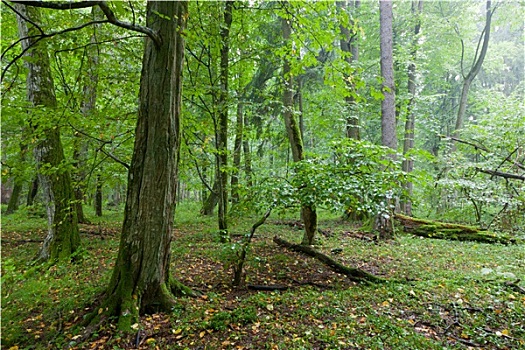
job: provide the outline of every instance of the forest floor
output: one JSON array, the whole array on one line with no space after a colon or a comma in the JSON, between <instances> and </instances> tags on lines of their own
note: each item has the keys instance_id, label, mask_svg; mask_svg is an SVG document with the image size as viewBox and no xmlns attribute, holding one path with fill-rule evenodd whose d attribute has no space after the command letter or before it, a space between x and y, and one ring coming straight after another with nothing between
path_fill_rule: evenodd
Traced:
<instances>
[{"instance_id":1,"label":"forest floor","mask_svg":"<svg viewBox=\"0 0 525 350\"><path fill-rule=\"evenodd\" d=\"M215 219L200 217L196 205L183 205L177 210L172 253L172 274L180 280L203 295L197 298L180 298L173 312L143 315L131 334L120 334L109 321L88 334L80 325L84 316L95 308L110 275L118 248L121 214L111 211L92 225L82 225L82 250L71 265L58 265L48 269L30 265L45 235L45 219L22 213L2 218L2 273L1 277L2 315L2 349L342 349L525 349L525 304L524 283L516 280L525 277L525 250L521 244L508 246L417 238L400 232L393 241L377 243L372 235L360 231L355 225L327 215L321 216L320 226L325 234L320 234L315 248L348 266L360 268L390 281L382 284L356 284L311 257L287 251L271 241L275 235L299 243L302 232L291 224L293 215L273 216L256 232L246 265L246 286L231 288L232 271L228 265L232 245L220 243L215 228ZM246 233L258 217L244 217L231 219L231 232L235 240ZM283 290L257 291L249 286L277 286Z\"/></svg>"}]
</instances>

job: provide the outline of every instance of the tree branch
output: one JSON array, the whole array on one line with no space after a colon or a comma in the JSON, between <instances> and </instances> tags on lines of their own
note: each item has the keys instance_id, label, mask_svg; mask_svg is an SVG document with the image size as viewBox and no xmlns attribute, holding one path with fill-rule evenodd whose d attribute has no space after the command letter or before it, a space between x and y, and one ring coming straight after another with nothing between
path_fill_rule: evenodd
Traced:
<instances>
[{"instance_id":1,"label":"tree branch","mask_svg":"<svg viewBox=\"0 0 525 350\"><path fill-rule=\"evenodd\" d=\"M105 1L99 1L98 5L104 13L109 22L117 26L134 31L140 32L145 34L149 36L154 42L157 47L162 46L162 40L159 34L150 28L144 26L136 25L126 22L121 21L116 18L113 12L109 7Z\"/></svg>"},{"instance_id":2,"label":"tree branch","mask_svg":"<svg viewBox=\"0 0 525 350\"><path fill-rule=\"evenodd\" d=\"M46 1L30 1L12 0L11 2L20 4L28 6L44 8L60 10L67 10L85 8L91 7L99 5L100 1L66 1L62 2Z\"/></svg>"},{"instance_id":3,"label":"tree branch","mask_svg":"<svg viewBox=\"0 0 525 350\"><path fill-rule=\"evenodd\" d=\"M476 167L475 169L480 172L492 175L492 176L496 176L501 177L508 179L514 179L518 180L525 181L525 176L503 172L491 170L483 169Z\"/></svg>"}]
</instances>

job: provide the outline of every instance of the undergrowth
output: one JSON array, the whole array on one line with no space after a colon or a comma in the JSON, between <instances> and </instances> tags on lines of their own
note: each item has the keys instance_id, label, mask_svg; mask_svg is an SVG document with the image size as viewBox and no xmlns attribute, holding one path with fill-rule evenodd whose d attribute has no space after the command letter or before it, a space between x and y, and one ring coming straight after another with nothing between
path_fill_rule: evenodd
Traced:
<instances>
[{"instance_id":1,"label":"undergrowth","mask_svg":"<svg viewBox=\"0 0 525 350\"><path fill-rule=\"evenodd\" d=\"M87 335L81 324L84 315L90 311L108 283L118 246L122 213L110 212L90 225L83 225L81 234L83 250L75 263L48 268L31 264L45 235L45 219L36 215L28 219L25 212L2 218L2 347L8 349L39 349L74 348L127 349L135 348L184 349L456 349L479 347L487 349L516 349L525 347L525 295L520 292L524 282L516 284L516 280L525 277L525 251L521 245L506 246L416 238L399 232L396 240L378 243L350 223L322 213L319 226L325 233L318 236L315 248L349 266L360 268L392 281L381 285L357 285L334 273L326 266L311 258L283 250L271 241L275 235L294 242L300 242L302 231L282 222L298 220L289 213L271 219L257 230L246 264L246 286L233 290L230 285L232 274L225 261L224 247L217 238L215 218L199 216L197 204L188 203L178 206L172 249L172 271L180 281L203 293L200 298L181 298L171 313L144 315L133 334L119 334L113 328L110 321ZM231 226L232 240L240 239L257 219L256 215L235 217ZM280 286L284 290L260 291L249 289L261 286Z\"/></svg>"}]
</instances>

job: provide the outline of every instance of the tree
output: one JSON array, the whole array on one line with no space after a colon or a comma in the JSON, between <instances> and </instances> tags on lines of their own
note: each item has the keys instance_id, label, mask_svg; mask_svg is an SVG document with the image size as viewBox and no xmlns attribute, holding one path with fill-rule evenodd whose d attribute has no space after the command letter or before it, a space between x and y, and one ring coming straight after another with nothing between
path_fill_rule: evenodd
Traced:
<instances>
[{"instance_id":1,"label":"tree","mask_svg":"<svg viewBox=\"0 0 525 350\"><path fill-rule=\"evenodd\" d=\"M153 1L147 3L147 27L120 21L104 1L89 1L57 3L53 2L27 1L27 5L63 10L99 6L107 19L100 22L108 22L124 28L148 34L144 51L139 98L139 109L132 160L129 171L127 197L121 239L116 263L102 306L103 314L94 313L91 317L117 316L120 329L128 329L137 318L140 312L157 309L170 309L174 302L174 294L189 293L188 289L170 277L170 249L177 183L180 142L180 121L182 78L182 68L184 53L183 33L188 15L187 2ZM71 189L70 198L74 195Z\"/></svg>"},{"instance_id":2,"label":"tree","mask_svg":"<svg viewBox=\"0 0 525 350\"><path fill-rule=\"evenodd\" d=\"M99 25L95 25L90 40L90 46L86 47L85 52L87 57L86 62L87 67L86 72L83 77L83 94L80 108L82 116L87 119L92 117L96 109L96 104L98 81L99 78L98 73L99 51L97 43L97 30ZM86 181L85 163L87 155L88 148L85 136L77 132L75 135L74 151L73 155L76 172L74 175L75 185L76 209L79 223L83 223L87 222L83 210L85 181ZM99 177L97 177L97 188L95 196L96 212L96 216L102 216L102 207L97 205L99 202L99 191L98 185ZM95 20L100 20L102 13L98 7L92 7L92 15Z\"/></svg>"},{"instance_id":3,"label":"tree","mask_svg":"<svg viewBox=\"0 0 525 350\"><path fill-rule=\"evenodd\" d=\"M227 169L228 163L228 119L229 97L228 85L229 75L229 40L232 17L233 1L226 1L224 9L224 22L221 26L220 37L221 37L220 60L220 87L219 100L218 127L216 139L217 145L217 171L219 199L218 218L218 224L221 235L226 236L228 228L227 223L228 197L228 173Z\"/></svg>"},{"instance_id":4,"label":"tree","mask_svg":"<svg viewBox=\"0 0 525 350\"><path fill-rule=\"evenodd\" d=\"M39 171L39 181L43 189L47 211L48 223L48 232L37 259L53 262L60 260L64 261L70 259L72 254L80 247L80 239L77 216L74 203L75 198L70 175L65 164L64 152L60 137L60 128L56 125L48 125L36 116L32 116L31 124L39 137L38 143L33 150ZM40 22L40 16L39 9L18 4L16 8L19 34L23 51L27 57L26 66L28 70L27 79L27 98L31 104L37 108L35 113L53 111L57 104L48 56L45 46L37 40L40 29L34 24Z\"/></svg>"},{"instance_id":5,"label":"tree","mask_svg":"<svg viewBox=\"0 0 525 350\"><path fill-rule=\"evenodd\" d=\"M407 114L405 125L405 133L403 145L403 151L404 157L402 165L402 170L407 173L411 173L413 171L414 161L412 157L409 153L414 147L415 119L415 114L413 108L415 102L416 90L416 61L418 40L418 36L420 32L421 24L420 16L423 8L423 0L412 1L412 13L416 18L416 23L414 27L414 36L411 51L411 59L408 65L407 72L408 81L407 86L409 97L406 114ZM413 193L413 184L410 180L405 183L407 199L401 203L401 209L405 214L410 216L412 211L412 203L410 198Z\"/></svg>"},{"instance_id":6,"label":"tree","mask_svg":"<svg viewBox=\"0 0 525 350\"><path fill-rule=\"evenodd\" d=\"M349 68L358 61L359 53L357 42L357 32L355 20L350 20L349 23L340 23L340 35L341 33L340 45L341 51L345 54L344 59L348 64ZM344 79L350 93L344 98L347 105L347 113L357 112L355 106L357 102L355 94L355 85L353 82L354 77L347 73L344 73ZM357 115L346 115L346 136L355 139L360 139L359 124L359 120ZM337 2L338 6L346 13L347 9L347 0ZM352 5L353 9L356 10L360 7L360 0L353 0Z\"/></svg>"},{"instance_id":7,"label":"tree","mask_svg":"<svg viewBox=\"0 0 525 350\"><path fill-rule=\"evenodd\" d=\"M161 37L160 43L147 38L144 52L139 99L139 111L133 155L128 180L128 187L124 221L117 260L103 306L106 314L118 316L120 329L128 329L137 319L139 313L159 309L168 310L174 305L174 294L180 294L183 289L170 275L170 248L176 192L180 142L180 124L182 73L184 49L183 32L187 18L187 2L153 1L147 3L147 26Z\"/></svg>"},{"instance_id":8,"label":"tree","mask_svg":"<svg viewBox=\"0 0 525 350\"><path fill-rule=\"evenodd\" d=\"M475 55L473 61L473 63L469 71L466 75L463 69L464 59L464 45L462 40L461 74L463 75L463 82L456 121L453 135L457 138L459 131L463 126L464 122L464 116L466 111L468 94L472 83L480 70L487 52L490 37L492 16L497 7L491 9L491 2L490 0L486 2L486 19L484 28L480 37ZM480 51L479 46L482 39L483 40ZM479 57L478 54L478 49L479 51Z\"/></svg>"},{"instance_id":9,"label":"tree","mask_svg":"<svg viewBox=\"0 0 525 350\"><path fill-rule=\"evenodd\" d=\"M393 16L392 1L388 0L380 0L380 46L382 86L382 90L384 97L381 104L381 125L382 145L397 150L396 118L395 107L395 90L393 60ZM390 238L392 234L392 216L384 212L378 214L375 221L374 228L378 230L381 238ZM395 160L395 152L390 155Z\"/></svg>"},{"instance_id":10,"label":"tree","mask_svg":"<svg viewBox=\"0 0 525 350\"><path fill-rule=\"evenodd\" d=\"M291 51L290 39L292 30L290 20L290 18L281 18L283 39L288 48L286 55L283 61L282 77L284 82L283 105L283 115L294 162L298 162L304 160L304 152L300 129L294 114L293 105L293 78L290 59ZM307 245L312 245L317 229L317 214L313 203L304 203L301 207L301 217L304 224L305 232L302 240L302 244Z\"/></svg>"}]
</instances>

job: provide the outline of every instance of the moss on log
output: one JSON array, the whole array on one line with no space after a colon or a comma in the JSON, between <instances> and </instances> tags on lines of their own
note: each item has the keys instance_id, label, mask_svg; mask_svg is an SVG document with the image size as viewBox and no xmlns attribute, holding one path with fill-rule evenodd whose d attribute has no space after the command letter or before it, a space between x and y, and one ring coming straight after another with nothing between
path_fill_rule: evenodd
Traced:
<instances>
[{"instance_id":1,"label":"moss on log","mask_svg":"<svg viewBox=\"0 0 525 350\"><path fill-rule=\"evenodd\" d=\"M403 227L405 232L418 236L429 238L465 241L469 241L492 244L496 243L505 244L513 244L517 243L516 239L510 237L498 235L492 232L466 225L455 224L421 219L411 217L396 213L395 218L400 222Z\"/></svg>"}]
</instances>

